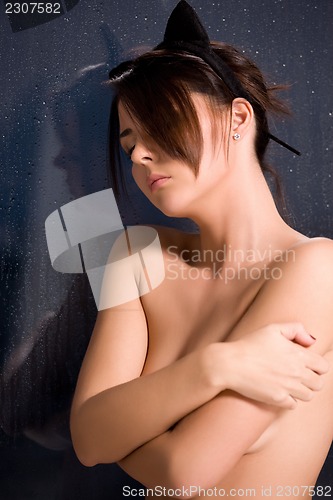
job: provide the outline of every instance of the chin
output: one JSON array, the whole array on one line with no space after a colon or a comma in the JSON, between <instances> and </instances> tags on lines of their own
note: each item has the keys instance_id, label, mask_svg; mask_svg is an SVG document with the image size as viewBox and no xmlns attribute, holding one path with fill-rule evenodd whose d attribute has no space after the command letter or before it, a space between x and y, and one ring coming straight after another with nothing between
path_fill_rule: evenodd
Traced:
<instances>
[{"instance_id":1,"label":"chin","mask_svg":"<svg viewBox=\"0 0 333 500\"><path fill-rule=\"evenodd\" d=\"M169 217L180 218L188 217L188 213L187 206L184 202L184 200L174 196L166 195L166 193L163 193L163 196L155 197L149 197L152 204L157 208L165 215Z\"/></svg>"}]
</instances>

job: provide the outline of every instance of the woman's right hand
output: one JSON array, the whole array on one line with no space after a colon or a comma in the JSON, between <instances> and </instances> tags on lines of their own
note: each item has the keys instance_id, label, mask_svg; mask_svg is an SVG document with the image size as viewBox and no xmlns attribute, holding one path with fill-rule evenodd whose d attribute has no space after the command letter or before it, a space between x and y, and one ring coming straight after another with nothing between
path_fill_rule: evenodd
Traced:
<instances>
[{"instance_id":1,"label":"woman's right hand","mask_svg":"<svg viewBox=\"0 0 333 500\"><path fill-rule=\"evenodd\" d=\"M226 384L227 388L254 400L287 409L296 408L297 400L308 401L312 399L314 392L319 390L323 387L324 379L323 375L328 372L329 366L327 359L307 348L314 344L316 340L306 332L302 324L298 323L283 323L279 324L272 324L250 333L237 340L209 346L207 359L208 372L214 385L219 383L219 375L223 369L223 379Z\"/></svg>"}]
</instances>

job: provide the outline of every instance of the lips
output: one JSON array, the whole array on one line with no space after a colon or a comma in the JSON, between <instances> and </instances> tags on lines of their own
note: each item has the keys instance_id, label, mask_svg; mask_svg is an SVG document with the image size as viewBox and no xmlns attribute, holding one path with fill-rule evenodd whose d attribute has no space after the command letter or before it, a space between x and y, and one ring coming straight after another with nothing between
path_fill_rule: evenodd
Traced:
<instances>
[{"instance_id":1,"label":"lips","mask_svg":"<svg viewBox=\"0 0 333 500\"><path fill-rule=\"evenodd\" d=\"M161 174L151 174L147 179L147 183L152 192L153 191L154 191L168 180L170 179L170 176L168 176Z\"/></svg>"}]
</instances>

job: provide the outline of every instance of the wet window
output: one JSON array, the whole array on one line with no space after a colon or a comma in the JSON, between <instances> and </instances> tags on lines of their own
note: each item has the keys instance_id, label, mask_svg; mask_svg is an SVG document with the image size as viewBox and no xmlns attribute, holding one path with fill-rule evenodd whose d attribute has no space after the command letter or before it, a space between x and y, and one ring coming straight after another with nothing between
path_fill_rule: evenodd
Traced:
<instances>
[{"instance_id":1,"label":"wet window","mask_svg":"<svg viewBox=\"0 0 333 500\"><path fill-rule=\"evenodd\" d=\"M68 415L78 373L98 311L85 273L59 273L52 269L45 234L44 222L51 213L70 202L110 187L108 167L108 123L112 93L106 82L111 68L137 51L153 47L161 41L167 19L176 2L172 0L122 0L85 2L76 0L38 4L33 13L29 2L3 3L0 22L1 86L0 114L1 132L0 269L2 306L0 310L1 402L0 455L5 473L0 481L1 499L107 499L122 498L122 484L134 484L115 464L86 469L76 459L70 441ZM300 157L272 143L269 150L270 161L280 173L285 189L289 221L296 228L310 237L319 236L333 237L333 40L332 36L333 4L330 0L216 1L193 0L192 4L200 16L212 40L225 41L239 48L256 61L272 84L289 84L284 93L293 111L291 118L270 121L271 132L301 151ZM125 174L129 193L118 205L123 225L158 224L193 228L187 220L167 219L142 196L132 179L129 166ZM328 457L321 484L333 484L332 460Z\"/></svg>"}]
</instances>

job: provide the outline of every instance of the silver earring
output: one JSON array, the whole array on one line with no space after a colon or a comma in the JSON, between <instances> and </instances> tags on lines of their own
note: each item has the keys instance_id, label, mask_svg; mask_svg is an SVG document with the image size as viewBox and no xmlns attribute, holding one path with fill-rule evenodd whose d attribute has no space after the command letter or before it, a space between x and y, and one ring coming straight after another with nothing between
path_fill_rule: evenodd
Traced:
<instances>
[{"instance_id":1,"label":"silver earring","mask_svg":"<svg viewBox=\"0 0 333 500\"><path fill-rule=\"evenodd\" d=\"M239 133L235 133L233 136L233 139L237 141L237 139L238 141L241 137Z\"/></svg>"}]
</instances>

